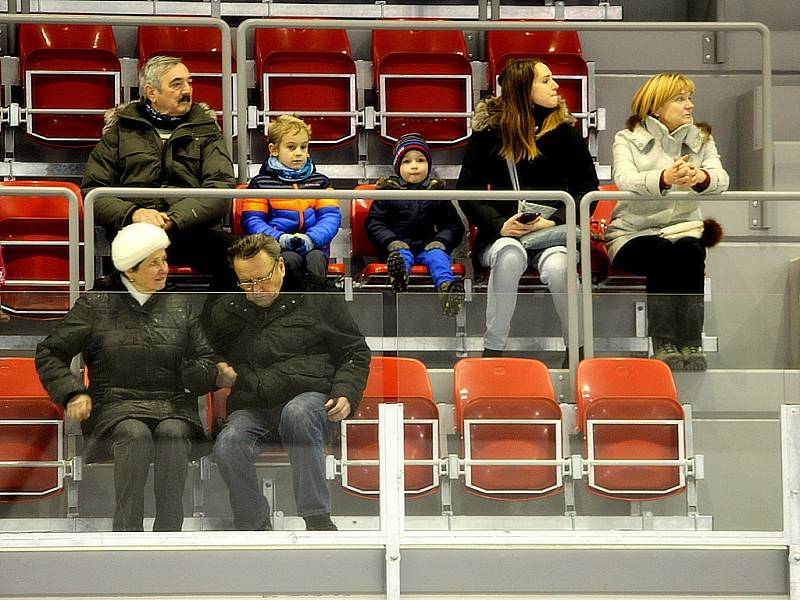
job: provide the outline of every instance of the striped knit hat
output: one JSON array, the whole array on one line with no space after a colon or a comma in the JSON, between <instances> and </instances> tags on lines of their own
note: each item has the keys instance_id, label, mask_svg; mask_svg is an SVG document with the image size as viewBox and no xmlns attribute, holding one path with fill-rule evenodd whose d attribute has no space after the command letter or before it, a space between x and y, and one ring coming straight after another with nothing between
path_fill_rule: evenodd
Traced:
<instances>
[{"instance_id":1,"label":"striped knit hat","mask_svg":"<svg viewBox=\"0 0 800 600\"><path fill-rule=\"evenodd\" d=\"M422 153L427 159L429 169L429 173L432 166L431 152L429 146L419 133L408 133L401 136L396 143L393 150L393 166L395 173L399 176L400 165L405 154L412 150L416 150Z\"/></svg>"}]
</instances>

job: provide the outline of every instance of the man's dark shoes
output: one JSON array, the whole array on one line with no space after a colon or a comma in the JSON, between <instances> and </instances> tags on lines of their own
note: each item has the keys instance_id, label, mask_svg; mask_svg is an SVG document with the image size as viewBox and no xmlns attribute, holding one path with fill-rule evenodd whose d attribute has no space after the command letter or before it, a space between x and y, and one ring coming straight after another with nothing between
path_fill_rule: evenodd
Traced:
<instances>
[{"instance_id":1,"label":"man's dark shoes","mask_svg":"<svg viewBox=\"0 0 800 600\"><path fill-rule=\"evenodd\" d=\"M390 283L394 292L404 292L408 290L409 275L403 257L399 251L393 251L388 255L387 262L387 270Z\"/></svg>"},{"instance_id":2,"label":"man's dark shoes","mask_svg":"<svg viewBox=\"0 0 800 600\"><path fill-rule=\"evenodd\" d=\"M314 515L303 517L305 521L307 531L338 531L338 529L331 519L329 513L323 513L325 514Z\"/></svg>"}]
</instances>

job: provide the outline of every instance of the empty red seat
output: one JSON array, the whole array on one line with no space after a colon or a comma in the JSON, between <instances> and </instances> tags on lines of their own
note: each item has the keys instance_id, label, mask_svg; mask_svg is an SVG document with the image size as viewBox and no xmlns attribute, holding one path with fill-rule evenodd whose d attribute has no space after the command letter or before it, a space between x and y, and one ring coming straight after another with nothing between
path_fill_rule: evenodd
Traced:
<instances>
[{"instance_id":1,"label":"empty red seat","mask_svg":"<svg viewBox=\"0 0 800 600\"><path fill-rule=\"evenodd\" d=\"M108 25L56 24L20 24L19 31L20 70L25 96L27 133L36 138L56 145L77 146L92 145L101 138L104 111L121 103L121 69L112 27Z\"/></svg>"},{"instance_id":2,"label":"empty red seat","mask_svg":"<svg viewBox=\"0 0 800 600\"><path fill-rule=\"evenodd\" d=\"M456 428L462 435L462 439L466 486L469 492L486 497L506 499L525 499L541 497L558 492L563 485L562 464L542 465L524 465L523 461L540 460L560 462L563 456L561 436L561 410L554 397L554 392L547 367L538 360L511 358L469 358L459 361L454 368L454 393L456 412ZM491 461L520 461L520 464L491 464Z\"/></svg>"},{"instance_id":3,"label":"empty red seat","mask_svg":"<svg viewBox=\"0 0 800 600\"><path fill-rule=\"evenodd\" d=\"M0 236L6 268L6 283L5 292L2 296L3 307L12 313L46 316L63 315L69 308L68 284L69 274L69 261L68 202L64 197L40 196L6 196L0 187ZM50 187L64 187L69 189L79 198L79 218L82 218L82 206L80 189L74 183L54 181L19 181L0 181L0 186Z\"/></svg>"},{"instance_id":4,"label":"empty red seat","mask_svg":"<svg viewBox=\"0 0 800 600\"><path fill-rule=\"evenodd\" d=\"M472 70L466 45L462 32L454 30L373 30L372 35L372 47L374 83L379 98L380 136L393 143L403 134L417 132L430 144L454 144L465 141L471 132L470 121L472 109ZM425 116L417 113L438 113L434 116Z\"/></svg>"},{"instance_id":5,"label":"empty red seat","mask_svg":"<svg viewBox=\"0 0 800 600\"><path fill-rule=\"evenodd\" d=\"M591 244L592 266L592 278L594 283L601 283L605 286L644 288L645 284L645 277L641 275L636 275L613 266L610 262L605 244L602 240L592 239ZM616 200L599 200L596 205L591 216L591 230L605 230L612 220L613 211L616 205ZM618 191L617 186L613 184L599 185L599 191Z\"/></svg>"},{"instance_id":6,"label":"empty red seat","mask_svg":"<svg viewBox=\"0 0 800 600\"><path fill-rule=\"evenodd\" d=\"M577 31L486 31L486 49L490 85L498 94L500 91L497 79L508 60L523 58L536 58L546 63L560 87L558 92L564 99L570 112L584 114L589 111L588 96L588 67L583 58L579 37Z\"/></svg>"},{"instance_id":7,"label":"empty red seat","mask_svg":"<svg viewBox=\"0 0 800 600\"><path fill-rule=\"evenodd\" d=\"M388 278L388 269L386 263L374 262L379 253L368 237L364 225L372 200L367 198L358 198L351 201L351 211L350 215L352 254L364 261L364 268L356 277L356 281L361 285L385 287L389 285ZM432 287L432 282L428 268L422 265L413 265L409 274L411 287L425 286ZM465 277L465 266L460 263L453 263L452 268L454 275L461 278ZM375 190L375 184L359 184L353 189L371 191Z\"/></svg>"},{"instance_id":8,"label":"empty red seat","mask_svg":"<svg viewBox=\"0 0 800 600\"><path fill-rule=\"evenodd\" d=\"M585 437L585 458L588 462L588 483L591 491L600 495L627 500L657 499L680 492L686 487L686 465L670 464L659 465L658 461L686 461L685 413L678 399L670 368L662 361L636 358L591 358L578 364L576 387L578 410L578 425ZM653 464L603 464L602 461L648 461Z\"/></svg>"},{"instance_id":9,"label":"empty red seat","mask_svg":"<svg viewBox=\"0 0 800 600\"><path fill-rule=\"evenodd\" d=\"M222 35L220 30L212 27L151 26L140 26L138 30L138 56L140 68L150 58L157 55L179 56L192 75L193 100L205 103L218 112L223 111L222 94ZM232 89L235 90L235 71L233 74ZM237 97L232 91L234 105Z\"/></svg>"},{"instance_id":10,"label":"empty red seat","mask_svg":"<svg viewBox=\"0 0 800 600\"><path fill-rule=\"evenodd\" d=\"M271 118L281 114L296 114L312 127L311 145L333 145L354 140L356 135L356 71L346 31L337 29L263 28L255 30L255 66L256 78L261 90L265 134ZM327 113L323 117L313 113Z\"/></svg>"},{"instance_id":11,"label":"empty red seat","mask_svg":"<svg viewBox=\"0 0 800 600\"><path fill-rule=\"evenodd\" d=\"M41 499L60 493L63 489L65 473L64 466L17 467L1 464L6 461L64 462L64 413L62 407L52 401L40 383L32 357L0 358L0 502L13 502Z\"/></svg>"},{"instance_id":12,"label":"empty red seat","mask_svg":"<svg viewBox=\"0 0 800 600\"><path fill-rule=\"evenodd\" d=\"M405 464L405 495L418 496L435 491L439 484L438 409L433 400L432 391L425 365L416 359L391 357L373 357L370 364L370 372L362 400L356 413L342 423L342 485L345 491L368 497L377 497L379 490L379 467L378 408L381 402L402 403L404 411L404 452L406 461L425 461L430 464L411 465ZM348 461L368 461L373 464L353 465Z\"/></svg>"}]
</instances>

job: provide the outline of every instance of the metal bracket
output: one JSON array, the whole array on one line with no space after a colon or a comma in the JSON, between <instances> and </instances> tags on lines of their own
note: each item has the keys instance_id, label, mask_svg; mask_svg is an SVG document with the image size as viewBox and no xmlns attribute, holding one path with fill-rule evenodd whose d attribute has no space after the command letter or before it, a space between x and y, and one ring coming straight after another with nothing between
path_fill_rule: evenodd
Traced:
<instances>
[{"instance_id":1,"label":"metal bracket","mask_svg":"<svg viewBox=\"0 0 800 600\"><path fill-rule=\"evenodd\" d=\"M708 64L722 64L726 62L725 51L725 36L724 32L716 31L718 32L706 32L702 34L702 41L703 63Z\"/></svg>"},{"instance_id":2,"label":"metal bracket","mask_svg":"<svg viewBox=\"0 0 800 600\"><path fill-rule=\"evenodd\" d=\"M770 228L766 223L765 214L765 205L763 201L757 200L752 200L749 204L749 226L751 230L765 230Z\"/></svg>"}]
</instances>

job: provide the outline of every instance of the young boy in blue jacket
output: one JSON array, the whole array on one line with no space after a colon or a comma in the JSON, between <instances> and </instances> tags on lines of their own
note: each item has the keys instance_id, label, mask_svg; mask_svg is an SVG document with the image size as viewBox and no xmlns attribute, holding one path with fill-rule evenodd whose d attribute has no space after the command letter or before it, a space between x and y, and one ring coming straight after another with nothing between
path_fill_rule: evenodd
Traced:
<instances>
[{"instance_id":1,"label":"young boy in blue jacket","mask_svg":"<svg viewBox=\"0 0 800 600\"><path fill-rule=\"evenodd\" d=\"M338 231L341 221L341 214L337 199L262 199L247 199L244 203L241 225L246 234L263 233L275 238L281 246L281 255L288 266L298 272L306 271L326 277L330 242ZM269 155L262 165L258 175L249 182L248 189L272 189L281 188L329 190L329 179L317 171L308 149L311 132L310 126L300 119L289 115L281 115L268 126Z\"/></svg>"},{"instance_id":2,"label":"young boy in blue jacket","mask_svg":"<svg viewBox=\"0 0 800 600\"><path fill-rule=\"evenodd\" d=\"M377 200L372 202L365 224L367 235L379 252L379 258L386 261L390 282L395 292L406 291L412 264L420 264L427 267L436 286L445 316L456 316L464 302L464 283L456 279L452 271L450 254L460 243L464 234L464 227L451 201L437 201L411 198L402 201ZM377 189L427 190L444 188L444 181L431 178L431 154L429 146L419 134L410 133L402 136L396 143L393 153L393 165L396 175L379 179L376 185Z\"/></svg>"}]
</instances>

